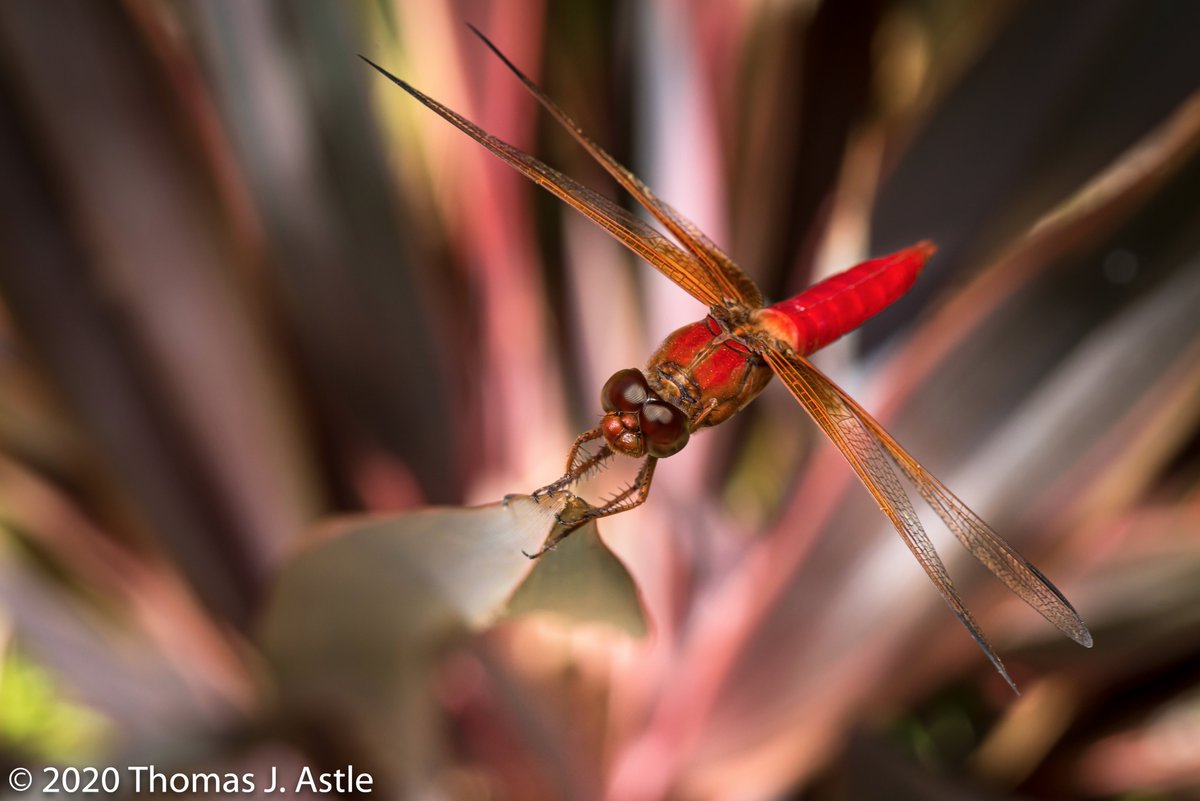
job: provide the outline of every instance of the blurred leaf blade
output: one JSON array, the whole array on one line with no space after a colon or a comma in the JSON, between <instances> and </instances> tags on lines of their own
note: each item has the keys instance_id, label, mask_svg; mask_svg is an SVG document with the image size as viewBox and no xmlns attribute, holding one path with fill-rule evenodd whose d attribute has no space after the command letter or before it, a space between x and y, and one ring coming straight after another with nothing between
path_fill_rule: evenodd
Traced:
<instances>
[{"instance_id":1,"label":"blurred leaf blade","mask_svg":"<svg viewBox=\"0 0 1200 801\"><path fill-rule=\"evenodd\" d=\"M200 183L193 181L187 137L154 119L162 88L139 67L139 48L118 7L61 7L90 38L90 47L72 47L55 32L64 21L50 4L4 14L3 29L23 80L25 104L31 109L40 155L56 164L57 191L66 197L73 214L65 219L47 211L44 225L15 227L12 243L58 226L75 251L58 247L44 254L43 278L12 276L25 294L15 312L36 327L59 375L70 382L74 365L102 361L111 375L124 374L122 385L112 385L107 401L78 409L97 440L124 468L129 492L157 486L138 501L151 510L157 532L179 535L164 544L188 555L183 561L211 602L224 605L241 596L226 612L244 621L256 583L311 511L311 488L281 383L252 313L233 292L224 267L229 255ZM81 290L90 281L105 289L105 304ZM204 519L214 538L186 534ZM51 189L28 168L22 170L44 195ZM59 99L75 92L87 102L64 104ZM134 431L144 438L137 448L125 447ZM79 125L89 126L92 136L76 136ZM114 104L124 109L122 116L107 113ZM237 575L238 591L227 581ZM128 390L141 385L140 398Z\"/></svg>"},{"instance_id":2,"label":"blurred leaf blade","mask_svg":"<svg viewBox=\"0 0 1200 801\"><path fill-rule=\"evenodd\" d=\"M430 736L437 728L429 683L450 646L463 641L468 630L481 630L505 616L550 612L574 622L602 622L636 635L645 629L636 589L621 565L597 537L594 523L586 526L535 561L523 553L536 551L555 526L554 515L562 500L540 503L527 496L513 496L500 503L474 508L437 508L377 519L332 521L324 525L320 538L283 570L263 621L260 637L290 707L331 715L366 744L376 760L394 764L389 772L417 787L436 772L440 750Z\"/></svg>"}]
</instances>

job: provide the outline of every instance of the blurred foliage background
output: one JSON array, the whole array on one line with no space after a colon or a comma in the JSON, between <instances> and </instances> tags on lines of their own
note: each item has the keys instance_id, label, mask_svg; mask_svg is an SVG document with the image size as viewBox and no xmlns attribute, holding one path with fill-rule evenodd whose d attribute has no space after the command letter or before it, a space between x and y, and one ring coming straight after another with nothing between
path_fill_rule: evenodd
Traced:
<instances>
[{"instance_id":1,"label":"blurred foliage background","mask_svg":"<svg viewBox=\"0 0 1200 801\"><path fill-rule=\"evenodd\" d=\"M551 799L1200 798L1200 437L1200 5L1191 2L875 0L245 2L29 2L0 3L0 766L99 762L266 774L269 765L366 766L390 797ZM817 359L920 459L1056 581L1094 629L1096 648L1078 649L945 545L961 589L1024 691L1014 698L988 666L844 466L779 387L660 467L649 504L600 527L636 581L650 629L644 638L537 614L471 628L443 609L476 579L436 544L363 554L380 596L345 561L307 562L322 583L296 606L274 601L276 625L340 635L282 659L260 621L313 524L329 515L487 502L555 479L572 438L598 415L597 390L615 369L642 364L661 336L704 312L683 293L366 68L361 52L488 129L613 197L613 187L465 29L479 26L609 150L696 222L777 299L864 258L930 237L941 249L909 297ZM313 687L356 687L356 709ZM427 560L450 566L425 587Z\"/></svg>"}]
</instances>

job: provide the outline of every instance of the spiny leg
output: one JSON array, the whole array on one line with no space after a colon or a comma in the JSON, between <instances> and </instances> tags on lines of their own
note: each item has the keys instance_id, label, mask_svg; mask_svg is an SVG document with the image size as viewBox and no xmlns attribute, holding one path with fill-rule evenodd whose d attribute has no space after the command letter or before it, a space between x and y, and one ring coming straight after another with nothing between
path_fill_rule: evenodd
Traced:
<instances>
[{"instance_id":1,"label":"spiny leg","mask_svg":"<svg viewBox=\"0 0 1200 801\"><path fill-rule=\"evenodd\" d=\"M583 445L602 436L602 429L598 426L579 435L570 448L567 459L566 470L567 475L575 473L579 466L578 462L580 459Z\"/></svg>"},{"instance_id":2,"label":"spiny leg","mask_svg":"<svg viewBox=\"0 0 1200 801\"><path fill-rule=\"evenodd\" d=\"M598 427L582 433L572 445L568 455L565 474L554 482L533 492L532 496L536 499L553 494L570 486L598 467L615 453L607 444L597 450L595 454L588 455L581 450L585 444L600 437L602 432Z\"/></svg>"},{"instance_id":3,"label":"spiny leg","mask_svg":"<svg viewBox=\"0 0 1200 801\"><path fill-rule=\"evenodd\" d=\"M575 519L570 521L572 530L588 520L592 520L631 510L644 503L648 496L655 467L658 459L652 456L648 456L631 484L619 493L610 498L604 506L590 508Z\"/></svg>"},{"instance_id":4,"label":"spiny leg","mask_svg":"<svg viewBox=\"0 0 1200 801\"><path fill-rule=\"evenodd\" d=\"M630 510L644 503L648 495L657 459L653 457L647 457L634 481L624 490L614 496L602 507L592 507L573 496L568 501L565 507L556 516L556 528L547 539L544 545L534 553L523 552L528 557L533 559L556 547L558 543L588 521Z\"/></svg>"}]
</instances>

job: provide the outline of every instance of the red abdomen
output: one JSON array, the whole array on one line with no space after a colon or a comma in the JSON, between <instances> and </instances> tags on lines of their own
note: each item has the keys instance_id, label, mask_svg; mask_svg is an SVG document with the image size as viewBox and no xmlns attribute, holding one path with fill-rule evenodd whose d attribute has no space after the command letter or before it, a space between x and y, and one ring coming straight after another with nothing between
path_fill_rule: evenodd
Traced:
<instances>
[{"instance_id":1,"label":"red abdomen","mask_svg":"<svg viewBox=\"0 0 1200 801\"><path fill-rule=\"evenodd\" d=\"M937 248L930 242L926 241L890 255L867 261L816 284L794 297L758 311L755 317L767 328L801 355L811 354L853 330L893 303L911 287L927 260Z\"/></svg>"}]
</instances>

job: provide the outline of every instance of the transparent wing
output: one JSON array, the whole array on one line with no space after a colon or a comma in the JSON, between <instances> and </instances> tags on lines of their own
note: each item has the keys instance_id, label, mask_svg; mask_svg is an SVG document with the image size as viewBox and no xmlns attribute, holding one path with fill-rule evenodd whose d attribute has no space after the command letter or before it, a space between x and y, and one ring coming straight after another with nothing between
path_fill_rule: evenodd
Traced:
<instances>
[{"instance_id":1,"label":"transparent wing","mask_svg":"<svg viewBox=\"0 0 1200 801\"><path fill-rule=\"evenodd\" d=\"M946 568L921 524L908 496L873 432L867 427L852 408L846 404L832 383L804 359L797 357L790 359L777 352L767 351L764 356L774 372L839 450L887 516L946 602L1014 692L1016 687L1000 659L983 634L977 623L957 593Z\"/></svg>"},{"instance_id":2,"label":"transparent wing","mask_svg":"<svg viewBox=\"0 0 1200 801\"><path fill-rule=\"evenodd\" d=\"M761 292L751 279L730 258L690 221L671 206L657 197L645 184L586 135L578 125L551 99L519 69L479 30L469 25L470 29L486 44L521 81L529 91L542 105L633 198L665 226L699 261L713 286L725 297L755 308L760 307L763 301Z\"/></svg>"},{"instance_id":3,"label":"transparent wing","mask_svg":"<svg viewBox=\"0 0 1200 801\"><path fill-rule=\"evenodd\" d=\"M897 443L895 439L851 397L809 365L809 369L816 373L872 434L930 506L968 551L1024 601L1070 638L1087 648L1093 646L1092 636L1077 612L1058 589L1035 567L999 536L993 529Z\"/></svg>"},{"instance_id":4,"label":"transparent wing","mask_svg":"<svg viewBox=\"0 0 1200 801\"><path fill-rule=\"evenodd\" d=\"M611 201L511 145L489 134L457 113L421 92L363 56L367 63L429 108L481 144L524 175L588 217L706 306L720 306L724 292L703 265L664 236Z\"/></svg>"}]
</instances>

